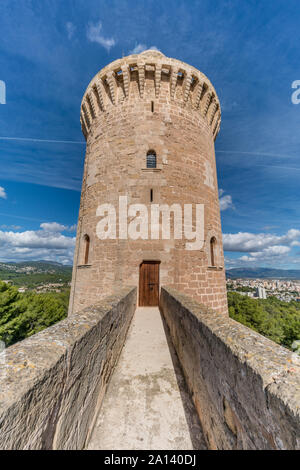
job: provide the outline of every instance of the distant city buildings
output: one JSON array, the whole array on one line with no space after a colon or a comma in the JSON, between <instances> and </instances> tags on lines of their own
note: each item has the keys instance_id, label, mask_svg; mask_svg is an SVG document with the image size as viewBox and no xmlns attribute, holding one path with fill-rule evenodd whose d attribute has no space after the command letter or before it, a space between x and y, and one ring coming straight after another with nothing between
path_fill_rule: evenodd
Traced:
<instances>
[{"instance_id":1,"label":"distant city buildings","mask_svg":"<svg viewBox=\"0 0 300 470\"><path fill-rule=\"evenodd\" d=\"M300 280L295 280L261 279L227 279L227 289L230 291L235 291L242 295L246 295L255 299L265 299L272 296L286 302L295 301L300 302Z\"/></svg>"},{"instance_id":2,"label":"distant city buildings","mask_svg":"<svg viewBox=\"0 0 300 470\"><path fill-rule=\"evenodd\" d=\"M267 298L266 293L266 291L264 287L258 286L260 287L257 287L256 291L256 295L258 298L265 299Z\"/></svg>"}]
</instances>

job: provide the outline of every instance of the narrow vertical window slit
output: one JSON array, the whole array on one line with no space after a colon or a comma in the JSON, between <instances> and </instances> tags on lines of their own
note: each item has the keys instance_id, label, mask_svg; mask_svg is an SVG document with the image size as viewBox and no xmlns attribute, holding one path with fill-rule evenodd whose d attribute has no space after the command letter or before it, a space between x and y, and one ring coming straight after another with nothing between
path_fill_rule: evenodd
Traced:
<instances>
[{"instance_id":1,"label":"narrow vertical window slit","mask_svg":"<svg viewBox=\"0 0 300 470\"><path fill-rule=\"evenodd\" d=\"M90 237L87 235L85 235L84 238L85 245L84 252L84 264L88 264L89 260L89 256L90 242Z\"/></svg>"}]
</instances>

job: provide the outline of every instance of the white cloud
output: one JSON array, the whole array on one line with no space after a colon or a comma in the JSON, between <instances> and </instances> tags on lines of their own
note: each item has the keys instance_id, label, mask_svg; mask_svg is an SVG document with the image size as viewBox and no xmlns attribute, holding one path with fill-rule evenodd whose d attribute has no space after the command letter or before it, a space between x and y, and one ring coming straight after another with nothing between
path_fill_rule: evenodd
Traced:
<instances>
[{"instance_id":1,"label":"white cloud","mask_svg":"<svg viewBox=\"0 0 300 470\"><path fill-rule=\"evenodd\" d=\"M68 227L68 231L73 232L77 230L77 224L73 224L73 225Z\"/></svg>"},{"instance_id":2,"label":"white cloud","mask_svg":"<svg viewBox=\"0 0 300 470\"><path fill-rule=\"evenodd\" d=\"M99 44L104 47L108 52L116 43L116 42L114 38L106 38L101 34L102 28L102 24L100 20L99 22L95 24L89 23L87 30L87 39L91 42L95 42Z\"/></svg>"},{"instance_id":3,"label":"white cloud","mask_svg":"<svg viewBox=\"0 0 300 470\"><path fill-rule=\"evenodd\" d=\"M292 249L288 246L276 245L275 246L269 247L262 251L265 256L276 256L286 254ZM260 253L253 253L252 256L260 256Z\"/></svg>"},{"instance_id":4,"label":"white cloud","mask_svg":"<svg viewBox=\"0 0 300 470\"><path fill-rule=\"evenodd\" d=\"M129 51L129 54L138 54L146 50L154 50L159 51L159 49L155 46L153 46L147 47L147 45L139 43L138 45L137 43L133 49Z\"/></svg>"},{"instance_id":5,"label":"white cloud","mask_svg":"<svg viewBox=\"0 0 300 470\"><path fill-rule=\"evenodd\" d=\"M223 195L225 192L226 191L221 188L219 190L219 196L220 210L222 211L226 210L230 208L234 208L231 195L227 195L223 196Z\"/></svg>"},{"instance_id":6,"label":"white cloud","mask_svg":"<svg viewBox=\"0 0 300 470\"><path fill-rule=\"evenodd\" d=\"M63 249L68 248L74 245L73 237L67 237L59 233L54 232L36 231L12 232L8 232L0 231L0 246L10 245L12 247L39 248L45 248Z\"/></svg>"},{"instance_id":7,"label":"white cloud","mask_svg":"<svg viewBox=\"0 0 300 470\"><path fill-rule=\"evenodd\" d=\"M44 259L66 263L72 263L73 259L73 254L75 243L75 237L63 235L60 231L70 230L70 227L59 224L55 223L43 223L40 230L19 232L7 231L0 231L0 261L7 261L33 260Z\"/></svg>"},{"instance_id":8,"label":"white cloud","mask_svg":"<svg viewBox=\"0 0 300 470\"><path fill-rule=\"evenodd\" d=\"M242 261L251 261L249 262L258 261L262 261L262 260L266 261L271 258L272 259L274 259L274 257L278 257L284 255L285 255L290 252L291 248L290 247L278 245L279 246L273 246L265 249L260 252L254 252L250 253L250 256L245 255L239 258Z\"/></svg>"},{"instance_id":9,"label":"white cloud","mask_svg":"<svg viewBox=\"0 0 300 470\"><path fill-rule=\"evenodd\" d=\"M220 203L220 210L223 211L229 208L231 208L233 207L232 198L230 195L226 195L222 197L221 197L219 201Z\"/></svg>"},{"instance_id":10,"label":"white cloud","mask_svg":"<svg viewBox=\"0 0 300 470\"><path fill-rule=\"evenodd\" d=\"M267 226L263 226L262 229L266 231L278 228L278 225L265 225Z\"/></svg>"},{"instance_id":11,"label":"white cloud","mask_svg":"<svg viewBox=\"0 0 300 470\"><path fill-rule=\"evenodd\" d=\"M223 234L223 241L224 251L239 252L248 252L246 254L229 262L228 259L226 263L228 265L242 266L248 263L257 264L272 264L276 263L276 265L289 264L292 258L288 256L294 246L300 246L300 230L291 229L283 235L279 236L274 234L263 233L255 234L245 232L241 232L234 234Z\"/></svg>"},{"instance_id":12,"label":"white cloud","mask_svg":"<svg viewBox=\"0 0 300 470\"><path fill-rule=\"evenodd\" d=\"M241 232L234 234L223 234L223 243L225 251L242 252L257 252L262 250L271 246L280 245L286 245L290 246L294 245L296 241L300 238L300 230L290 229L285 235L279 236L273 234L263 233L256 234L245 232Z\"/></svg>"},{"instance_id":13,"label":"white cloud","mask_svg":"<svg viewBox=\"0 0 300 470\"><path fill-rule=\"evenodd\" d=\"M67 22L66 24L66 28L69 41L70 40L71 40L74 35L76 30L76 26L71 22Z\"/></svg>"},{"instance_id":14,"label":"white cloud","mask_svg":"<svg viewBox=\"0 0 300 470\"><path fill-rule=\"evenodd\" d=\"M5 229L20 230L22 227L18 225L9 225L4 224L0 225L1 230L2 229Z\"/></svg>"},{"instance_id":15,"label":"white cloud","mask_svg":"<svg viewBox=\"0 0 300 470\"><path fill-rule=\"evenodd\" d=\"M56 222L51 222L53 223L44 223L40 224L40 227L44 230L50 232L59 232L67 230L68 228L67 226L60 224Z\"/></svg>"},{"instance_id":16,"label":"white cloud","mask_svg":"<svg viewBox=\"0 0 300 470\"><path fill-rule=\"evenodd\" d=\"M54 232L56 233L66 231L72 232L76 231L77 225L75 224L71 226L64 225L56 222L53 222L49 223L44 223L40 224L41 229L42 229L48 232Z\"/></svg>"},{"instance_id":17,"label":"white cloud","mask_svg":"<svg viewBox=\"0 0 300 470\"><path fill-rule=\"evenodd\" d=\"M0 186L0 198L2 198L6 199L7 197L7 196L6 192L4 188Z\"/></svg>"}]
</instances>

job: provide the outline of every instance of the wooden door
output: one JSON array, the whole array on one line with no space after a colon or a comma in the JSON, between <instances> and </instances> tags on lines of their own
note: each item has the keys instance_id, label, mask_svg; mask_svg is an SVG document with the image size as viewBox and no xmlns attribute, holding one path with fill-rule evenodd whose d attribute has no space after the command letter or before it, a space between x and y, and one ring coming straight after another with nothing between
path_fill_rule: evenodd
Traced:
<instances>
[{"instance_id":1,"label":"wooden door","mask_svg":"<svg viewBox=\"0 0 300 470\"><path fill-rule=\"evenodd\" d=\"M155 261L145 261L140 265L139 286L139 306L159 306L159 262Z\"/></svg>"}]
</instances>

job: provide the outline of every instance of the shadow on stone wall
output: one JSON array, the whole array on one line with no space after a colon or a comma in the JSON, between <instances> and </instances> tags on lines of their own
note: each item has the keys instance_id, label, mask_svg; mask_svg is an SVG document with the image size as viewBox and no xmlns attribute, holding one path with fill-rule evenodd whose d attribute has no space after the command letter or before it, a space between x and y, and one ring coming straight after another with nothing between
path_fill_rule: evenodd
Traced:
<instances>
[{"instance_id":1,"label":"shadow on stone wall","mask_svg":"<svg viewBox=\"0 0 300 470\"><path fill-rule=\"evenodd\" d=\"M109 379L117 361L125 340L130 323L136 307L136 288L125 288L117 295L108 297L95 305L75 314L37 334L6 349L5 372L0 378L0 449L82 449L91 431L105 393Z\"/></svg>"},{"instance_id":2,"label":"shadow on stone wall","mask_svg":"<svg viewBox=\"0 0 300 470\"><path fill-rule=\"evenodd\" d=\"M206 442L210 449L300 449L300 374L299 357L243 325L225 316L219 315L186 296L177 292L173 288L162 288L160 303L161 311L170 331L171 337L202 425Z\"/></svg>"}]
</instances>

